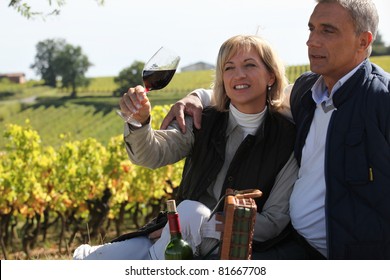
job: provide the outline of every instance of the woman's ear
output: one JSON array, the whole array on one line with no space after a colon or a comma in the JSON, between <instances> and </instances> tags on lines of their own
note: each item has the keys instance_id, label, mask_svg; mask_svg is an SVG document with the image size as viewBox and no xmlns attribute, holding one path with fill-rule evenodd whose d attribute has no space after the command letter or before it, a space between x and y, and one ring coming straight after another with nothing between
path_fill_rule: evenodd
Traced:
<instances>
[{"instance_id":1,"label":"woman's ear","mask_svg":"<svg viewBox=\"0 0 390 280\"><path fill-rule=\"evenodd\" d=\"M270 78L267 84L269 86L273 86L275 82L276 78L274 73L271 73L270 76Z\"/></svg>"}]
</instances>

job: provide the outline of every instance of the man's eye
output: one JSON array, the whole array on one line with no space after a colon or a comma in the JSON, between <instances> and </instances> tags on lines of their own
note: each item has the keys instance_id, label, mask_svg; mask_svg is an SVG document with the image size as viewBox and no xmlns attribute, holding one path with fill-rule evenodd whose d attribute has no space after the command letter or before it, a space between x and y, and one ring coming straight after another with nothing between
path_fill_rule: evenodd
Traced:
<instances>
[{"instance_id":1,"label":"man's eye","mask_svg":"<svg viewBox=\"0 0 390 280\"><path fill-rule=\"evenodd\" d=\"M325 28L324 33L333 33L335 32L331 29L326 29Z\"/></svg>"}]
</instances>

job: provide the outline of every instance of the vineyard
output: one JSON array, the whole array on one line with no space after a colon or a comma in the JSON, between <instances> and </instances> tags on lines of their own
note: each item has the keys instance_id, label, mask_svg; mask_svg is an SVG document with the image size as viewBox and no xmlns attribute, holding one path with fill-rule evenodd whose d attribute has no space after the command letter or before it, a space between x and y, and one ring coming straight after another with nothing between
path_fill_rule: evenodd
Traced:
<instances>
[{"instance_id":1,"label":"vineyard","mask_svg":"<svg viewBox=\"0 0 390 280\"><path fill-rule=\"evenodd\" d=\"M0 140L0 259L49 259L53 257L52 251L56 251L55 255L70 260L73 249L82 243L101 244L125 232L133 230L146 222L160 210L166 199L172 197L180 181L183 162L155 170L135 166L128 160L123 141L123 121L115 114L118 104L119 98L112 95L115 85L112 77L93 78L89 87L79 89L78 98L73 99L69 98L69 92L43 86L38 81L31 81L23 85L15 85L0 80L0 128L3 134ZM207 88L211 86L213 71L202 71L177 73L168 87L149 96L154 106L152 112L152 127L158 128L170 105L195 88ZM309 70L308 64L287 68L289 81L294 81L301 73ZM371 59L390 72L390 56ZM42 249L44 256L33 254L36 249Z\"/></svg>"},{"instance_id":2,"label":"vineyard","mask_svg":"<svg viewBox=\"0 0 390 280\"><path fill-rule=\"evenodd\" d=\"M107 145L103 145L94 138L89 138L79 141L67 140L64 136L62 145L55 149L51 146L42 145L39 134L28 125L23 126L8 124L3 137L7 139L5 152L0 155L1 159L0 171L1 175L0 184L1 245L3 258L8 258L8 251L14 249L23 250L27 258L31 257L30 251L45 240L49 234L57 241L58 251L70 255L69 249L79 244L89 242L95 244L104 241L110 228L115 228L114 237L126 230L130 230L143 224L160 211L160 206L164 200L171 197L181 178L182 161L174 165L152 170L132 165L128 159L123 144L122 135L110 138ZM170 106L154 106L153 111L153 126L158 126ZM22 244L22 248L16 248L18 243Z\"/></svg>"}]
</instances>

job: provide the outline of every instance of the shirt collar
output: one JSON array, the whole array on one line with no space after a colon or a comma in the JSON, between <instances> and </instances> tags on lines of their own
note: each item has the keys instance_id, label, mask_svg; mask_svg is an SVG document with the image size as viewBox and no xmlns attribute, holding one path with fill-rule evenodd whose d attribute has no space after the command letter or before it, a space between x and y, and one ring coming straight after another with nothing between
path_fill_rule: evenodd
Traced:
<instances>
[{"instance_id":1,"label":"shirt collar","mask_svg":"<svg viewBox=\"0 0 390 280\"><path fill-rule=\"evenodd\" d=\"M316 81L311 90L312 90L312 97L316 104L319 104L325 101L327 103L332 103L332 98L335 92L356 72L363 63L364 61L361 63L348 73L339 80L334 86L330 95L328 97L328 90L326 86L322 75L317 81Z\"/></svg>"}]
</instances>

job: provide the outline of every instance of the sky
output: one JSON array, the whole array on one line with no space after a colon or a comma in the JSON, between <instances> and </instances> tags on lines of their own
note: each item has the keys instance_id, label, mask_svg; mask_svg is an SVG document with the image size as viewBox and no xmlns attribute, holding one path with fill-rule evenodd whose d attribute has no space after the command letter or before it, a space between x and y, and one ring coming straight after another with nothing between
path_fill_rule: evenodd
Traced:
<instances>
[{"instance_id":1,"label":"sky","mask_svg":"<svg viewBox=\"0 0 390 280\"><path fill-rule=\"evenodd\" d=\"M93 65L86 73L87 77L117 76L121 70L131 65L135 60L146 61L161 46L165 46L176 51L181 57L179 68L198 62L214 64L220 45L228 38L238 34L257 34L268 40L274 47L286 65L308 64L306 41L309 34L307 24L310 15L316 3L314 0L141 0L106 0L102 7L93 0L67 0L59 15L48 17L44 20L40 18L27 19L8 6L9 0L0 0L0 73L24 72L27 79L36 79L40 77L29 67L34 61L37 43L49 39L65 39L67 43L80 47ZM386 44L390 44L390 0L374 0L380 16L379 32ZM27 2L32 6L33 10L50 11L47 0L32 0Z\"/></svg>"}]
</instances>

